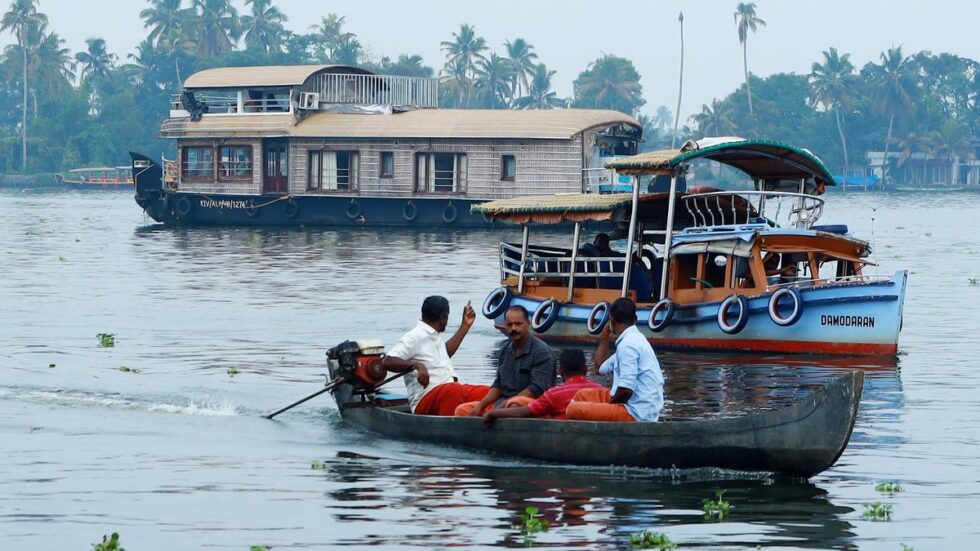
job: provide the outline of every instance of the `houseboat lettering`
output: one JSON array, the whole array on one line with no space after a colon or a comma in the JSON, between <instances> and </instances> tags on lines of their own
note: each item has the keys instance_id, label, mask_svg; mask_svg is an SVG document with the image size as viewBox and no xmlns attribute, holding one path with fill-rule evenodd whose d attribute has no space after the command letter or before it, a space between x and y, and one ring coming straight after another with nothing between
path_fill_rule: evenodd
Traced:
<instances>
[{"instance_id":1,"label":"houseboat lettering","mask_svg":"<svg viewBox=\"0 0 980 551\"><path fill-rule=\"evenodd\" d=\"M234 209L246 209L250 206L245 200L229 200L223 199L219 200L209 199L200 199L200 206L203 208Z\"/></svg>"},{"instance_id":2,"label":"houseboat lettering","mask_svg":"<svg viewBox=\"0 0 980 551\"><path fill-rule=\"evenodd\" d=\"M821 325L826 326L861 327L866 327L871 328L875 327L875 318L872 316L835 315L821 315Z\"/></svg>"}]
</instances>

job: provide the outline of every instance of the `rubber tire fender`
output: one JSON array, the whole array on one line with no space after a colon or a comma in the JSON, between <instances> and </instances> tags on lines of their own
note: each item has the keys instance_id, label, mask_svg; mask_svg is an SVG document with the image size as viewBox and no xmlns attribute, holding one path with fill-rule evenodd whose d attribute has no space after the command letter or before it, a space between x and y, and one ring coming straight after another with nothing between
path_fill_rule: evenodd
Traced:
<instances>
[{"instance_id":1,"label":"rubber tire fender","mask_svg":"<svg viewBox=\"0 0 980 551\"><path fill-rule=\"evenodd\" d=\"M451 223L455 222L458 216L458 212L455 206L450 201L442 212L442 218L445 223Z\"/></svg>"},{"instance_id":2,"label":"rubber tire fender","mask_svg":"<svg viewBox=\"0 0 980 551\"><path fill-rule=\"evenodd\" d=\"M290 198L286 201L284 216L289 219L293 219L297 217L299 213L300 208L297 202Z\"/></svg>"},{"instance_id":3,"label":"rubber tire fender","mask_svg":"<svg viewBox=\"0 0 980 551\"><path fill-rule=\"evenodd\" d=\"M537 333L545 333L552 327L559 317L559 312L561 305L556 299L548 299L540 304L531 316L531 328Z\"/></svg>"},{"instance_id":4,"label":"rubber tire fender","mask_svg":"<svg viewBox=\"0 0 980 551\"><path fill-rule=\"evenodd\" d=\"M406 221L413 221L417 218L418 212L418 207L414 202L410 200L404 204L402 215Z\"/></svg>"},{"instance_id":5,"label":"rubber tire fender","mask_svg":"<svg viewBox=\"0 0 980 551\"><path fill-rule=\"evenodd\" d=\"M771 320L777 325L784 327L790 326L796 323L802 315L803 311L803 301L800 293L796 288L788 287L782 287L774 292L771 296L768 305L768 309ZM780 300L787 296L791 297L793 305L793 310L789 317L785 317L779 314L779 304Z\"/></svg>"},{"instance_id":6,"label":"rubber tire fender","mask_svg":"<svg viewBox=\"0 0 980 551\"><path fill-rule=\"evenodd\" d=\"M742 331L748 322L749 314L748 307L749 309L748 299L742 295L735 293L724 300L719 307L717 317L717 321L720 329L725 333L734 335ZM739 315L735 323L729 323L727 319L729 310L736 304L739 306Z\"/></svg>"},{"instance_id":7,"label":"rubber tire fender","mask_svg":"<svg viewBox=\"0 0 980 551\"><path fill-rule=\"evenodd\" d=\"M506 312L510 305L513 295L510 289L506 286L501 286L489 293L484 302L482 308L482 314L489 319L495 319Z\"/></svg>"},{"instance_id":8,"label":"rubber tire fender","mask_svg":"<svg viewBox=\"0 0 980 551\"><path fill-rule=\"evenodd\" d=\"M350 219L354 219L358 218L361 214L362 210L360 204L353 197L348 204L345 210L346 216Z\"/></svg>"},{"instance_id":9,"label":"rubber tire fender","mask_svg":"<svg viewBox=\"0 0 980 551\"><path fill-rule=\"evenodd\" d=\"M611 306L609 302L603 301L596 304L591 311L586 320L586 327L590 335L599 335L608 323L610 318Z\"/></svg>"},{"instance_id":10,"label":"rubber tire fender","mask_svg":"<svg viewBox=\"0 0 980 551\"><path fill-rule=\"evenodd\" d=\"M676 310L676 304L668 298L664 298L656 303L651 310L648 320L648 326L653 333L658 333L664 330L671 322ZM658 321L656 319L657 314L666 307L664 318Z\"/></svg>"},{"instance_id":11,"label":"rubber tire fender","mask_svg":"<svg viewBox=\"0 0 980 551\"><path fill-rule=\"evenodd\" d=\"M251 200L248 206L245 210L245 214L249 217L253 218L257 216L260 210L256 206L254 200Z\"/></svg>"},{"instance_id":12,"label":"rubber tire fender","mask_svg":"<svg viewBox=\"0 0 980 551\"><path fill-rule=\"evenodd\" d=\"M176 214L182 217L189 215L192 209L191 203L187 196L182 196L176 201L174 209Z\"/></svg>"}]
</instances>

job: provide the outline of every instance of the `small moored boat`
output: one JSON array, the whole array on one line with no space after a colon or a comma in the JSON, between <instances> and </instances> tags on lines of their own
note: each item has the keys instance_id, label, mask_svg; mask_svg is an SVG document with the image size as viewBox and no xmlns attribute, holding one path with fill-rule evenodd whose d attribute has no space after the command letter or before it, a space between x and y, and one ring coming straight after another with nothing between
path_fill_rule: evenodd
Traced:
<instances>
[{"instance_id":1,"label":"small moored boat","mask_svg":"<svg viewBox=\"0 0 980 551\"><path fill-rule=\"evenodd\" d=\"M107 190L118 191L125 190L132 191L134 187L132 169L129 165L119 167L98 167L71 169L64 175L58 174L56 177L61 185L66 189L89 190Z\"/></svg>"}]
</instances>

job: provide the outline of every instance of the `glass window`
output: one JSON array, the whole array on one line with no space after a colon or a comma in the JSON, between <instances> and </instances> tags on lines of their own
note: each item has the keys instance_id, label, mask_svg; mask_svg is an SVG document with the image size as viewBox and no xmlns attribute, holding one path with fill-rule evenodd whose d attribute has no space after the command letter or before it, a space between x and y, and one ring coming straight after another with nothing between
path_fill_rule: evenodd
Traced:
<instances>
[{"instance_id":1,"label":"glass window","mask_svg":"<svg viewBox=\"0 0 980 551\"><path fill-rule=\"evenodd\" d=\"M182 176L186 178L214 178L214 168L213 149L210 147L184 147L182 158Z\"/></svg>"},{"instance_id":2,"label":"glass window","mask_svg":"<svg viewBox=\"0 0 980 551\"><path fill-rule=\"evenodd\" d=\"M357 188L357 169L358 153L354 151L310 151L310 175L309 190L351 190Z\"/></svg>"},{"instance_id":3,"label":"glass window","mask_svg":"<svg viewBox=\"0 0 980 551\"><path fill-rule=\"evenodd\" d=\"M503 155L501 161L501 180L514 181L516 174L516 159L514 155Z\"/></svg>"},{"instance_id":4,"label":"glass window","mask_svg":"<svg viewBox=\"0 0 980 551\"><path fill-rule=\"evenodd\" d=\"M250 179L252 176L252 148L249 146L221 146L219 150L218 175L218 179Z\"/></svg>"},{"instance_id":5,"label":"glass window","mask_svg":"<svg viewBox=\"0 0 980 551\"><path fill-rule=\"evenodd\" d=\"M392 178L394 174L394 156L393 152L381 152L380 165L380 178Z\"/></svg>"},{"instance_id":6,"label":"glass window","mask_svg":"<svg viewBox=\"0 0 980 551\"><path fill-rule=\"evenodd\" d=\"M467 170L467 158L466 154L446 153L419 153L416 158L416 190L420 192L450 193L465 191Z\"/></svg>"}]
</instances>

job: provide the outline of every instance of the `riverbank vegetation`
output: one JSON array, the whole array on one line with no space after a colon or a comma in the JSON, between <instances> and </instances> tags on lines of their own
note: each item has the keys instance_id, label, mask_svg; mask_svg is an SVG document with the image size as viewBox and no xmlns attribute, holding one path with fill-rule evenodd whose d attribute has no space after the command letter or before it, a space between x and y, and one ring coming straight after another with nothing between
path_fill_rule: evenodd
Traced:
<instances>
[{"instance_id":1,"label":"riverbank vegetation","mask_svg":"<svg viewBox=\"0 0 980 551\"><path fill-rule=\"evenodd\" d=\"M383 74L439 78L442 107L494 109L548 109L568 107L617 109L635 116L643 125L647 151L707 135L737 135L806 144L836 171L846 166L865 164L867 151L893 152L899 165L909 158L973 158L976 144L970 139L980 133L980 63L948 53L907 52L900 46L887 47L877 59L858 68L844 49L828 46L807 74L778 73L762 77L751 73L745 42L752 34L764 32L766 23L752 4L737 4L731 49L742 54L745 80L737 89L704 105L680 127L668 106L647 106L639 73L630 59L610 54L582 62L583 68L573 81L573 97L560 97L553 89L556 72L535 51L532 37L514 37L497 46L487 43L475 25L464 23L444 34L442 66L432 67L415 52L379 57L348 28L343 15L326 14L303 34L285 29L289 17L270 0L246 0L242 14L227 0L149 0L140 14L147 36L125 59L115 56L101 37L87 39L85 51L71 52L41 10L40 0L13 0L0 22L0 30L16 38L0 55L0 173L40 173L85 166L127 164L130 149L154 155L167 154L168 144L156 136L173 94L179 93L182 80L197 70L214 67L278 64L330 63L356 65Z\"/></svg>"}]
</instances>

